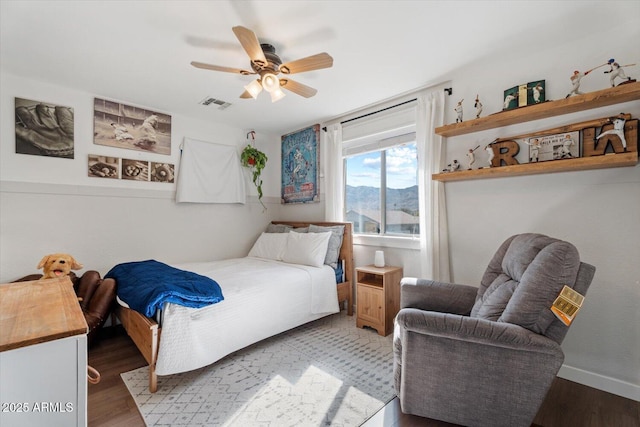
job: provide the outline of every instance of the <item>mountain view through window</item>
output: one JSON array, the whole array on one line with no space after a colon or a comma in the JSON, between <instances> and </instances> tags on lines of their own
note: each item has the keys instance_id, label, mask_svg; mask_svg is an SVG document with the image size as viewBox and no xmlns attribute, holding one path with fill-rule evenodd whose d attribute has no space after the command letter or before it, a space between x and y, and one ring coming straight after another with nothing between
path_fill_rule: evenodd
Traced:
<instances>
[{"instance_id":1,"label":"mountain view through window","mask_svg":"<svg viewBox=\"0 0 640 427\"><path fill-rule=\"evenodd\" d=\"M415 142L392 147L385 150L375 151L356 155L346 158L345 166L346 170L345 204L346 220L354 223L354 232L364 234L419 235L419 219L417 169L417 151Z\"/></svg>"}]
</instances>

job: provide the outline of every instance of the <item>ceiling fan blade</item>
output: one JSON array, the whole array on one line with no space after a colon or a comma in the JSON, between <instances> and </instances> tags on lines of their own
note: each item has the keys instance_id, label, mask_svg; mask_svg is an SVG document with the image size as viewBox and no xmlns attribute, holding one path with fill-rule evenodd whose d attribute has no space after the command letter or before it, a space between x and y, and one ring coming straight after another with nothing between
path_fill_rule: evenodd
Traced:
<instances>
[{"instance_id":1,"label":"ceiling fan blade","mask_svg":"<svg viewBox=\"0 0 640 427\"><path fill-rule=\"evenodd\" d=\"M280 71L285 74L291 74L305 72L320 69L333 67L333 58L327 53L323 52L318 54L293 61L280 65Z\"/></svg>"},{"instance_id":2,"label":"ceiling fan blade","mask_svg":"<svg viewBox=\"0 0 640 427\"><path fill-rule=\"evenodd\" d=\"M252 61L261 67L263 67L267 64L267 60L261 47L256 35L252 30L241 26L234 26L232 29L238 40Z\"/></svg>"},{"instance_id":3,"label":"ceiling fan blade","mask_svg":"<svg viewBox=\"0 0 640 427\"><path fill-rule=\"evenodd\" d=\"M280 79L281 87L297 94L306 98L309 98L313 96L317 93L317 90L313 88L303 84L294 81L290 79Z\"/></svg>"},{"instance_id":4,"label":"ceiling fan blade","mask_svg":"<svg viewBox=\"0 0 640 427\"><path fill-rule=\"evenodd\" d=\"M233 73L238 73L244 75L256 74L255 72L234 68L220 66L193 61L192 60L191 65L195 67L208 70L219 71Z\"/></svg>"}]
</instances>

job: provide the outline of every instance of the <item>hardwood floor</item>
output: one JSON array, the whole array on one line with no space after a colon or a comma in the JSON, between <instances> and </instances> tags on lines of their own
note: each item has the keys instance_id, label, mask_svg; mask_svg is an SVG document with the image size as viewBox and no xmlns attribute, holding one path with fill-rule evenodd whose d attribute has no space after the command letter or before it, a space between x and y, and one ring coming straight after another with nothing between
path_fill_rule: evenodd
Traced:
<instances>
[{"instance_id":1,"label":"hardwood floor","mask_svg":"<svg viewBox=\"0 0 640 427\"><path fill-rule=\"evenodd\" d=\"M121 378L119 374L147 365L147 363L121 326L103 328L101 338L94 346L89 349L89 364L101 373L101 381L97 384L88 384L88 427L109 426L128 427L145 426L142 418L133 399Z\"/></svg>"},{"instance_id":2,"label":"hardwood floor","mask_svg":"<svg viewBox=\"0 0 640 427\"><path fill-rule=\"evenodd\" d=\"M104 328L100 341L89 350L89 363L101 373L100 384L88 384L88 427L144 427L144 423L135 403L119 375L147 364L121 326ZM597 427L640 427L640 403L562 379L557 378L535 419L533 426L549 427L572 426ZM402 414L397 397L365 423L362 427L450 427L455 425L434 420Z\"/></svg>"}]
</instances>

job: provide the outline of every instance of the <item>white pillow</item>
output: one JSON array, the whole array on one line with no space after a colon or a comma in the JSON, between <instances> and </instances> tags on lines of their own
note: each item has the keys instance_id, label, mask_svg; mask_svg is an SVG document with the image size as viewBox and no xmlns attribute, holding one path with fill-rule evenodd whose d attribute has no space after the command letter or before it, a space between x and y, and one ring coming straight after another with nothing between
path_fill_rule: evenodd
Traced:
<instances>
[{"instance_id":1,"label":"white pillow","mask_svg":"<svg viewBox=\"0 0 640 427\"><path fill-rule=\"evenodd\" d=\"M263 232L256 241L249 253L248 256L281 261L285 250L288 238L288 233L269 233Z\"/></svg>"},{"instance_id":2,"label":"white pillow","mask_svg":"<svg viewBox=\"0 0 640 427\"><path fill-rule=\"evenodd\" d=\"M282 261L289 263L308 265L316 267L320 267L324 264L324 260L326 255L330 237L332 232L314 233L298 233L290 230Z\"/></svg>"}]
</instances>

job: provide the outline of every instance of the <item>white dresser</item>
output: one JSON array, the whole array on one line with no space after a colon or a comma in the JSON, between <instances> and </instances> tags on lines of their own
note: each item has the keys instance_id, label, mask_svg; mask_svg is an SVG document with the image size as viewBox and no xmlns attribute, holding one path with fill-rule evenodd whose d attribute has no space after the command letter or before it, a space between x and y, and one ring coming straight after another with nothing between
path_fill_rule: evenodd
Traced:
<instances>
[{"instance_id":1,"label":"white dresser","mask_svg":"<svg viewBox=\"0 0 640 427\"><path fill-rule=\"evenodd\" d=\"M87 325L70 280L66 277L60 278L0 285L0 426L49 426L54 427L87 426Z\"/></svg>"}]
</instances>

